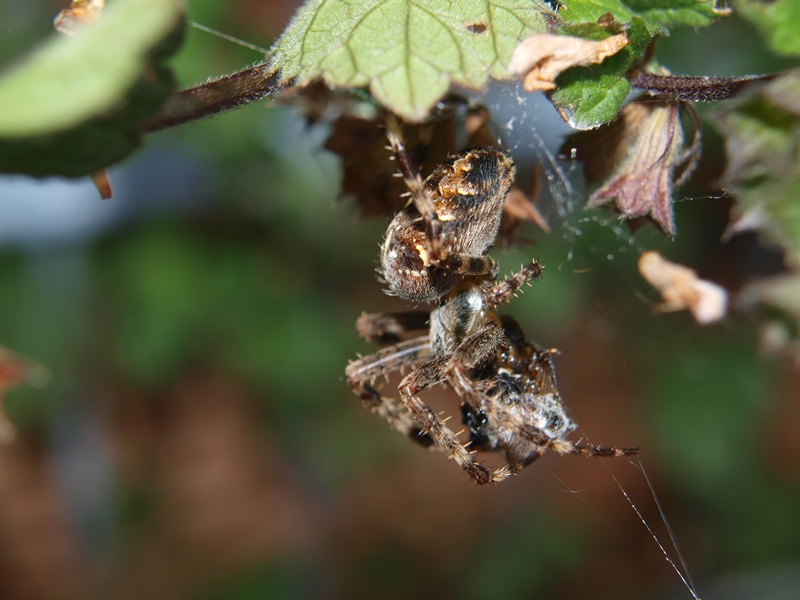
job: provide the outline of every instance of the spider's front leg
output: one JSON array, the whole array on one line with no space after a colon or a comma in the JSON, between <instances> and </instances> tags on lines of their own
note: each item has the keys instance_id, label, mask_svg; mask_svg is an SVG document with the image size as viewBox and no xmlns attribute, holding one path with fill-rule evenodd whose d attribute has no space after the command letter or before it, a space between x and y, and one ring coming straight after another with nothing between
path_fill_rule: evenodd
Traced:
<instances>
[{"instance_id":1,"label":"spider's front leg","mask_svg":"<svg viewBox=\"0 0 800 600\"><path fill-rule=\"evenodd\" d=\"M404 378L399 387L400 398L408 409L417 427L426 433L437 447L442 448L477 484L495 483L501 481L516 472L507 467L490 469L477 462L473 453L459 441L457 436L433 410L419 398L418 394L423 390L443 382L459 363L471 367L483 361L494 353L501 340L502 333L493 323L477 333L467 338L452 355L431 358Z\"/></svg>"},{"instance_id":2,"label":"spider's front leg","mask_svg":"<svg viewBox=\"0 0 800 600\"><path fill-rule=\"evenodd\" d=\"M387 120L387 138L405 184L409 191L407 195L411 197L424 223L425 236L427 244L426 250L431 258L438 260L441 256L441 235L442 223L437 214L433 200L425 189L425 185L409 154L402 140L400 121L394 115L390 115Z\"/></svg>"}]
</instances>

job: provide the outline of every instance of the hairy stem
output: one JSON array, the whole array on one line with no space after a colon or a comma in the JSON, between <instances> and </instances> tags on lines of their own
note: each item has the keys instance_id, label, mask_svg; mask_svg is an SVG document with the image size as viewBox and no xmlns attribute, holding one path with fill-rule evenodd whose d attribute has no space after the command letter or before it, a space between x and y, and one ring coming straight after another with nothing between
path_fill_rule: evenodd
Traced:
<instances>
[{"instance_id":1,"label":"hairy stem","mask_svg":"<svg viewBox=\"0 0 800 600\"><path fill-rule=\"evenodd\" d=\"M281 88L279 81L279 73L269 68L266 63L260 63L243 70L176 93L167 100L157 115L144 124L142 131L148 133L194 121L227 110L248 104L269 96Z\"/></svg>"},{"instance_id":2,"label":"hairy stem","mask_svg":"<svg viewBox=\"0 0 800 600\"><path fill-rule=\"evenodd\" d=\"M278 72L270 69L267 63L259 63L246 69L179 92L170 97L156 116L145 123L142 129L146 134L190 122L257 101L271 95L281 89ZM630 85L677 100L706 102L727 100L736 96L751 83L770 81L775 75L734 78L726 78L660 75L636 71L629 76Z\"/></svg>"},{"instance_id":3,"label":"hairy stem","mask_svg":"<svg viewBox=\"0 0 800 600\"><path fill-rule=\"evenodd\" d=\"M736 96L752 83L769 81L776 75L755 76L735 78L723 78L696 76L666 76L636 71L629 76L629 80L632 86L663 95L676 100L707 102L728 100Z\"/></svg>"}]
</instances>

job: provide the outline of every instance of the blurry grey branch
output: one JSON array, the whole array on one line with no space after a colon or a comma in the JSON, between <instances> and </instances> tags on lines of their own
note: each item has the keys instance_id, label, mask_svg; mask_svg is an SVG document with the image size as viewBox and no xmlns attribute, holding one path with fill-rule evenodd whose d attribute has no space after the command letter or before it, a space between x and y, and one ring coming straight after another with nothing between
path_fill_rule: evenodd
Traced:
<instances>
[{"instance_id":1,"label":"blurry grey branch","mask_svg":"<svg viewBox=\"0 0 800 600\"><path fill-rule=\"evenodd\" d=\"M243 70L176 93L167 100L158 114L144 124L141 131L148 133L198 120L224 111L248 104L272 95L282 87L279 83L279 73L271 69L267 63L260 63L252 67Z\"/></svg>"},{"instance_id":2,"label":"blurry grey branch","mask_svg":"<svg viewBox=\"0 0 800 600\"><path fill-rule=\"evenodd\" d=\"M631 85L676 100L703 102L723 101L728 100L738 95L748 86L755 83L771 81L776 75L753 76L734 78L722 78L698 76L677 76L659 75L635 70L628 78Z\"/></svg>"}]
</instances>

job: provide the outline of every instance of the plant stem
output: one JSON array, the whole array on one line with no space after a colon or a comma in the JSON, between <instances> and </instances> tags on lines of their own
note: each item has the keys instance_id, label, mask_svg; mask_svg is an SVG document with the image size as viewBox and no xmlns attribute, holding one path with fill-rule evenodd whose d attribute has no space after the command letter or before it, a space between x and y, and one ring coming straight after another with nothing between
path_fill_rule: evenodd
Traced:
<instances>
[{"instance_id":1,"label":"plant stem","mask_svg":"<svg viewBox=\"0 0 800 600\"><path fill-rule=\"evenodd\" d=\"M776 75L755 76L732 78L722 78L698 76L668 76L636 71L629 76L629 82L633 86L677 100L707 102L728 100L736 96L752 83L769 81Z\"/></svg>"},{"instance_id":2,"label":"plant stem","mask_svg":"<svg viewBox=\"0 0 800 600\"><path fill-rule=\"evenodd\" d=\"M194 121L231 109L257 101L273 94L283 87L279 82L279 72L270 69L267 63L259 63L246 69L179 92L170 97L156 116L145 123L142 129L143 133L150 133ZM727 100L736 96L751 83L764 82L774 79L775 75L732 78L681 76L669 76L635 71L629 77L630 85L677 100L706 102Z\"/></svg>"},{"instance_id":3,"label":"plant stem","mask_svg":"<svg viewBox=\"0 0 800 600\"><path fill-rule=\"evenodd\" d=\"M190 122L257 101L274 93L282 87L279 83L279 73L270 69L266 63L260 63L243 70L176 93L167 100L157 115L145 123L142 130L145 134Z\"/></svg>"}]
</instances>

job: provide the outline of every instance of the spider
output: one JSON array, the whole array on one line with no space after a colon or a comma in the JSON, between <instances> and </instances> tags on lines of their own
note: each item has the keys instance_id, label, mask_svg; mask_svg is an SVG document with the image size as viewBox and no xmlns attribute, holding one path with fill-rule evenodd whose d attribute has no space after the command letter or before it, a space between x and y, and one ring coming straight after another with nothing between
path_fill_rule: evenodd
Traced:
<instances>
[{"instance_id":1,"label":"spider","mask_svg":"<svg viewBox=\"0 0 800 600\"><path fill-rule=\"evenodd\" d=\"M348 384L367 406L385 418L393 427L424 445L443 449L475 482L482 484L503 481L550 449L559 453L592 456L622 456L638 453L636 448L606 448L576 444L563 438L576 427L568 418L556 386L551 350L543 350L529 342L512 318L499 316L494 309L512 298L521 286L540 276L542 267L535 261L498 283L496 262L485 254L497 235L505 197L514 175L514 164L503 153L489 149L470 150L449 158L423 182L401 142L397 123L390 121L388 137L412 200L390 223L381 251L381 272L392 293L410 301L438 304L430 311L365 314L358 319L357 329L362 338L390 346L350 363L346 370ZM463 420L471 435L466 445L419 396L421 390L445 383L460 396ZM398 387L399 399L384 397L373 385L377 377L410 368ZM504 452L508 465L491 469L475 461L475 450ZM404 341L408 333L427 330L426 334Z\"/></svg>"}]
</instances>

